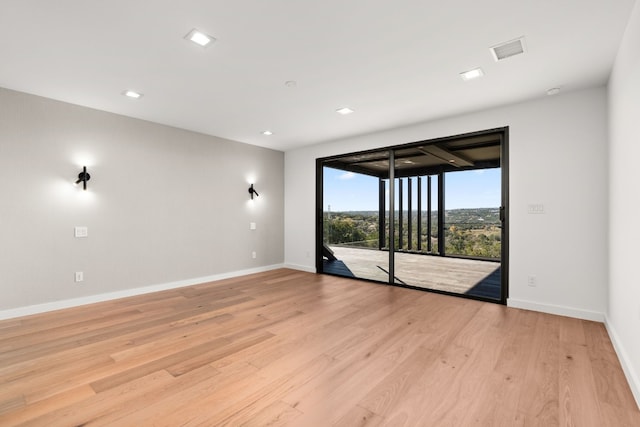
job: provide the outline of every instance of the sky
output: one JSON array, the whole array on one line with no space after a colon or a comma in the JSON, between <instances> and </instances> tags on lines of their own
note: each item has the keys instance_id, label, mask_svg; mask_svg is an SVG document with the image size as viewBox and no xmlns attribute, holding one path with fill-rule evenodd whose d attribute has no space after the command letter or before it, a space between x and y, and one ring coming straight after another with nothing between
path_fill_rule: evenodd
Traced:
<instances>
[{"instance_id":1,"label":"sky","mask_svg":"<svg viewBox=\"0 0 640 427\"><path fill-rule=\"evenodd\" d=\"M323 210L327 211L330 204L332 212L357 211L378 211L378 178L324 167L324 187L323 191L324 203ZM499 207L501 203L500 181L501 177L500 168L457 172L453 172L445 174L446 209L477 208L484 208ZM432 209L437 211L437 179L432 179ZM423 194L423 210L426 210L426 179L423 178L422 190ZM404 207L407 208L407 185L405 178ZM414 196L412 209L417 209L417 196ZM417 193L417 185L414 177L413 186L413 192Z\"/></svg>"}]
</instances>

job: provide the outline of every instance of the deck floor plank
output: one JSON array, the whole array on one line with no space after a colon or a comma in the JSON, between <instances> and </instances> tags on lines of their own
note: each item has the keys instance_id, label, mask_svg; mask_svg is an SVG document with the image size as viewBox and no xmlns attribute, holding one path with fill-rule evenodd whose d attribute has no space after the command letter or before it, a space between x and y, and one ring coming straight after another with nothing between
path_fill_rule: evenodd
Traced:
<instances>
[{"instance_id":1,"label":"deck floor plank","mask_svg":"<svg viewBox=\"0 0 640 427\"><path fill-rule=\"evenodd\" d=\"M396 283L427 289L443 291L458 294L465 294L497 300L501 299L500 262L426 255L407 252L396 252L395 261L395 273ZM338 260L332 262L324 261L324 271L329 273L347 277L353 277L384 282L388 282L389 260L387 251L341 246L331 246Z\"/></svg>"}]
</instances>

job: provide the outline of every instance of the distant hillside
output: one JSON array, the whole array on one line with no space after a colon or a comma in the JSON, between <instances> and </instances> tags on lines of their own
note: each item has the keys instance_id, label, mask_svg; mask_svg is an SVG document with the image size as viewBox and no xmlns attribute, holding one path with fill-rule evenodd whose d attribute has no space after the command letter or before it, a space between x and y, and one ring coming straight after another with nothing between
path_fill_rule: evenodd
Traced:
<instances>
[{"instance_id":1,"label":"distant hillside","mask_svg":"<svg viewBox=\"0 0 640 427\"><path fill-rule=\"evenodd\" d=\"M499 218L499 207L493 208L475 208L446 210L444 224L446 253L479 257L499 258L501 250L501 224ZM375 248L379 246L379 224L378 211L363 211L331 212L325 211L323 224L324 238L325 243ZM438 211L432 211L431 218L431 233L427 229L428 220L426 211L422 211L421 222L421 235L418 237L418 213L415 209L411 215L412 235L409 237L409 216L407 212L403 212L403 223L402 236L399 236L399 212L395 212L396 236L396 247L408 248L410 241L412 250L417 249L419 240L422 248L427 248L427 240L431 240L432 252L438 252ZM385 228L385 235L388 235L388 219Z\"/></svg>"},{"instance_id":2,"label":"distant hillside","mask_svg":"<svg viewBox=\"0 0 640 427\"><path fill-rule=\"evenodd\" d=\"M445 222L450 223L474 223L499 224L499 207L493 208L473 208L445 210ZM329 213L333 216L335 215L363 219L369 217L378 217L378 211L333 211ZM437 218L438 210L432 210L432 217ZM412 218L417 218L417 210L412 210ZM426 218L427 212L423 209L421 217ZM405 218L408 216L406 211L403 212ZM398 219L398 210L394 218ZM329 212L325 211L325 218Z\"/></svg>"}]
</instances>

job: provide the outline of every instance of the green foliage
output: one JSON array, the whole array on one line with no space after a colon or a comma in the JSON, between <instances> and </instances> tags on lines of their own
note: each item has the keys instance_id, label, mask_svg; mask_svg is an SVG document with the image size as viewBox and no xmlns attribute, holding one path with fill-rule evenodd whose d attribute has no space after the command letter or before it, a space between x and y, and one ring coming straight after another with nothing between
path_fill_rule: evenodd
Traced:
<instances>
[{"instance_id":1,"label":"green foliage","mask_svg":"<svg viewBox=\"0 0 640 427\"><path fill-rule=\"evenodd\" d=\"M471 228L465 229L452 225L449 229L445 231L445 253L452 255L462 255L486 258L500 258L501 254L501 229L495 226L486 226L482 228Z\"/></svg>"},{"instance_id":2,"label":"green foliage","mask_svg":"<svg viewBox=\"0 0 640 427\"><path fill-rule=\"evenodd\" d=\"M359 242L365 239L366 235L362 228L363 220L358 220L348 217L342 218L338 217L331 220L328 231L329 233L329 242L350 243Z\"/></svg>"},{"instance_id":3,"label":"green foliage","mask_svg":"<svg viewBox=\"0 0 640 427\"><path fill-rule=\"evenodd\" d=\"M480 208L478 209L461 209L445 211L445 252L449 255L459 255L486 258L501 258L501 230L499 218L499 210L495 208ZM328 244L343 244L351 246L377 248L379 244L379 223L378 212L324 212L324 241ZM421 241L421 252L427 252L428 248L427 241L428 237L426 212L422 216L421 235L418 237L417 212L412 213L412 236L408 236L408 215L404 212L403 223L402 250L407 250L410 246L412 251L417 251L419 237ZM431 235L432 253L438 253L438 219L437 212L432 212L431 220L432 224ZM396 212L395 219L395 236L396 248L400 247L398 234L399 228L399 219ZM386 219L385 235L388 239L388 214ZM411 245L408 244L411 237Z\"/></svg>"}]
</instances>

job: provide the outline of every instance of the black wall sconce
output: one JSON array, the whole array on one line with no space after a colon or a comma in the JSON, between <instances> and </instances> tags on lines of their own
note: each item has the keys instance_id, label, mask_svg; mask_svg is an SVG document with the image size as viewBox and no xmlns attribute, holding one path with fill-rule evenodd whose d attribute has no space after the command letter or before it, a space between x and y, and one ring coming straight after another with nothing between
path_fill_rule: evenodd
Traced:
<instances>
[{"instance_id":1,"label":"black wall sconce","mask_svg":"<svg viewBox=\"0 0 640 427\"><path fill-rule=\"evenodd\" d=\"M80 183L81 181L83 184L83 190L87 190L87 182L91 177L87 170L86 166L83 166L83 171L79 173L77 181L75 183L76 185Z\"/></svg>"},{"instance_id":2,"label":"black wall sconce","mask_svg":"<svg viewBox=\"0 0 640 427\"><path fill-rule=\"evenodd\" d=\"M250 194L252 201L254 197L253 197L254 195L259 196L258 192L255 190L253 184L251 184L251 185L248 190L248 191Z\"/></svg>"}]
</instances>

